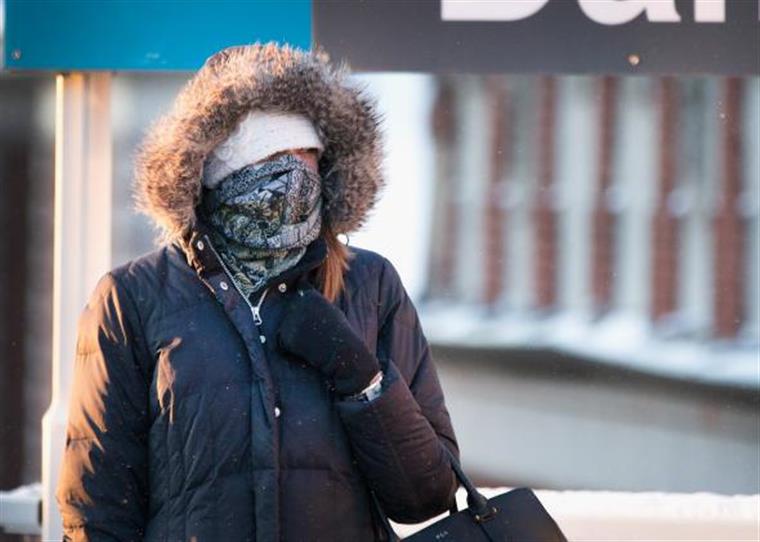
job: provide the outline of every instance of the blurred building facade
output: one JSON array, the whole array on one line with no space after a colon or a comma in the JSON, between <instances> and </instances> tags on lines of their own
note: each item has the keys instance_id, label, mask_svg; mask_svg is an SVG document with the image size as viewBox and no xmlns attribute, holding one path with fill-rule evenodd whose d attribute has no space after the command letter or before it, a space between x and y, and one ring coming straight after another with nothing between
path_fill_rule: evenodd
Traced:
<instances>
[{"instance_id":1,"label":"blurred building facade","mask_svg":"<svg viewBox=\"0 0 760 542\"><path fill-rule=\"evenodd\" d=\"M760 80L755 77L439 76L430 121L436 149L427 286L420 303L426 333L436 351L443 380L450 383L455 425L465 444L464 457L485 482L576 488L756 493L760 487L760 413L759 224L760 194Z\"/></svg>"}]
</instances>

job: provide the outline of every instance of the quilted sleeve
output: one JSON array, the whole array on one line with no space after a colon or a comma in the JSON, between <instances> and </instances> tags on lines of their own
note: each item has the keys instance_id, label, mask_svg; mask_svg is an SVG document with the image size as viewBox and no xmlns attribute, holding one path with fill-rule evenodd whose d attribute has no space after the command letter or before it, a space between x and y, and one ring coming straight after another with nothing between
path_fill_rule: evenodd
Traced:
<instances>
[{"instance_id":1,"label":"quilted sleeve","mask_svg":"<svg viewBox=\"0 0 760 542\"><path fill-rule=\"evenodd\" d=\"M447 446L458 459L458 447L429 347L420 325L416 310L407 294L395 269L386 259L380 281L379 316L380 327L378 339L377 355L385 374L382 394L369 403L338 401L337 408L350 437L358 465L389 518L400 523L415 523L423 521L446 511L452 505L458 484L441 444Z\"/></svg>"},{"instance_id":2,"label":"quilted sleeve","mask_svg":"<svg viewBox=\"0 0 760 542\"><path fill-rule=\"evenodd\" d=\"M129 295L112 274L107 272L98 282L79 318L65 445L56 492L56 499L63 519L64 541L137 541L143 538L146 519L148 494L147 479L148 384L147 353L136 309Z\"/></svg>"}]
</instances>

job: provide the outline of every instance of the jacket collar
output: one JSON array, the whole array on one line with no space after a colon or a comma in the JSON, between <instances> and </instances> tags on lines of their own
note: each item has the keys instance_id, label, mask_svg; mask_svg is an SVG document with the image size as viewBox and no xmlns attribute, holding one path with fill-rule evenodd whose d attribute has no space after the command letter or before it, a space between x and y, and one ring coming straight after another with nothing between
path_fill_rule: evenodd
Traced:
<instances>
[{"instance_id":1,"label":"jacket collar","mask_svg":"<svg viewBox=\"0 0 760 542\"><path fill-rule=\"evenodd\" d=\"M196 272L200 276L207 276L219 272L224 273L224 268L219 258L215 253L210 241L210 226L199 218L193 227L176 243L185 256L187 262ZM302 257L294 266L271 278L265 283L264 287L268 287L275 283L285 283L289 286L305 273L309 273L321 265L327 257L327 245L325 239L320 236L309 244L306 251Z\"/></svg>"}]
</instances>

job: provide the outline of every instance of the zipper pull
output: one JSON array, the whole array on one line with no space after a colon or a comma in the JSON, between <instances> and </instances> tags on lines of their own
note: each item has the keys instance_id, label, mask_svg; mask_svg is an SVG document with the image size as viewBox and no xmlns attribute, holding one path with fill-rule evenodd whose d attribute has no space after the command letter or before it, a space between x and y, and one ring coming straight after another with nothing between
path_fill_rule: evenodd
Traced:
<instances>
[{"instance_id":1,"label":"zipper pull","mask_svg":"<svg viewBox=\"0 0 760 542\"><path fill-rule=\"evenodd\" d=\"M263 321L261 317L261 306L265 298L268 291L268 287L264 289L264 290L259 300L256 305L251 307L254 322L256 326L260 326Z\"/></svg>"}]
</instances>

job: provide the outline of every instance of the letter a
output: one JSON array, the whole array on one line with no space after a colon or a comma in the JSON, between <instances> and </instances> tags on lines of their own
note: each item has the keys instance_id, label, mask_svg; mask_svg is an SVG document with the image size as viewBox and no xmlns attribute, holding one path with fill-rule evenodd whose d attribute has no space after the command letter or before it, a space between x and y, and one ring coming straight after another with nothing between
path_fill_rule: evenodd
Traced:
<instances>
[{"instance_id":1,"label":"letter a","mask_svg":"<svg viewBox=\"0 0 760 542\"><path fill-rule=\"evenodd\" d=\"M461 21L465 20L476 21L513 21L522 19L532 16L545 6L550 0L441 0L441 20Z\"/></svg>"},{"instance_id":2,"label":"letter a","mask_svg":"<svg viewBox=\"0 0 760 542\"><path fill-rule=\"evenodd\" d=\"M598 23L608 25L617 25L626 23L631 21L645 11L648 20L652 22L680 22L681 18L676 9L673 0L579 0L579 4L583 12L591 19Z\"/></svg>"}]
</instances>

